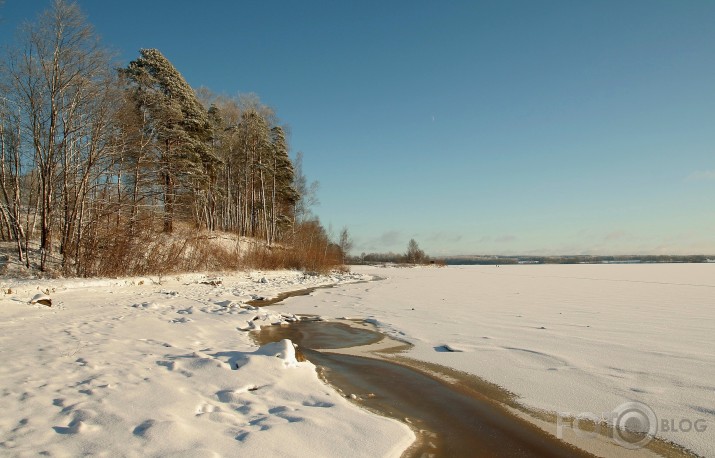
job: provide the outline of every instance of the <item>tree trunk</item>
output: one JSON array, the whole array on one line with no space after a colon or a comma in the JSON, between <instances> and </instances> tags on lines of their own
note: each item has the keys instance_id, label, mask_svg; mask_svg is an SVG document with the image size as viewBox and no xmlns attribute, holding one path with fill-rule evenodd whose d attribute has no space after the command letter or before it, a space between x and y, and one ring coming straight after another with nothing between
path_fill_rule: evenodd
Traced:
<instances>
[{"instance_id":1,"label":"tree trunk","mask_svg":"<svg viewBox=\"0 0 715 458\"><path fill-rule=\"evenodd\" d=\"M165 154L163 159L163 163L165 168L164 179L164 185L165 189L164 196L164 214L163 231L167 233L173 232L174 200L174 183L171 168L169 161L170 151L170 145L167 139Z\"/></svg>"}]
</instances>

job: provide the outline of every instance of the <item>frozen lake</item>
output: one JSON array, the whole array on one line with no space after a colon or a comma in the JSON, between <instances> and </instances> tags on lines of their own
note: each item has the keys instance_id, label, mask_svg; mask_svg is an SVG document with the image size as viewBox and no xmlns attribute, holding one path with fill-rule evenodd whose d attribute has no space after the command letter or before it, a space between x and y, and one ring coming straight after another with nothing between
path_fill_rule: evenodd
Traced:
<instances>
[{"instance_id":1,"label":"frozen lake","mask_svg":"<svg viewBox=\"0 0 715 458\"><path fill-rule=\"evenodd\" d=\"M384 332L414 344L407 356L474 374L515 393L523 405L533 410L556 414L605 418L625 402L639 402L656 415L657 435L708 457L715 454L715 264L655 264L651 265L569 265L481 266L434 268L354 268L359 272L383 276L387 280L316 291L312 296L292 298L285 306L275 306L275 310L339 317L369 318Z\"/></svg>"}]
</instances>

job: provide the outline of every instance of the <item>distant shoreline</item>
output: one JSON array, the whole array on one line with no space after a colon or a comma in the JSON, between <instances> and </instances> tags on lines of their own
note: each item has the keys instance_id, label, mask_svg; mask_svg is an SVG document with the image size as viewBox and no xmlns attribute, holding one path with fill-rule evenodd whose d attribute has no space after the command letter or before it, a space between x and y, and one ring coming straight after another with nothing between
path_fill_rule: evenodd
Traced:
<instances>
[{"instance_id":1,"label":"distant shoreline","mask_svg":"<svg viewBox=\"0 0 715 458\"><path fill-rule=\"evenodd\" d=\"M645 264L668 263L715 263L715 255L640 255L600 256L570 255L556 256L525 256L517 255L513 256L485 255L460 255L437 258L449 265L507 265L530 264Z\"/></svg>"}]
</instances>

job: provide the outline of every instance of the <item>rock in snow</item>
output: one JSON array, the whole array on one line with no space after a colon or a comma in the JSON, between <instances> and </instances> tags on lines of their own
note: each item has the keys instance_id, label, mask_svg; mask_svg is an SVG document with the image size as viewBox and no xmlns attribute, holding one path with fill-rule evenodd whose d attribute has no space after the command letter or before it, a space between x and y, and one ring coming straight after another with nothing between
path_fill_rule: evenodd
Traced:
<instances>
[{"instance_id":1,"label":"rock in snow","mask_svg":"<svg viewBox=\"0 0 715 458\"><path fill-rule=\"evenodd\" d=\"M45 305L51 307L52 305L52 300L48 295L41 293L39 293L34 296L33 297L30 301L31 304L40 304Z\"/></svg>"}]
</instances>

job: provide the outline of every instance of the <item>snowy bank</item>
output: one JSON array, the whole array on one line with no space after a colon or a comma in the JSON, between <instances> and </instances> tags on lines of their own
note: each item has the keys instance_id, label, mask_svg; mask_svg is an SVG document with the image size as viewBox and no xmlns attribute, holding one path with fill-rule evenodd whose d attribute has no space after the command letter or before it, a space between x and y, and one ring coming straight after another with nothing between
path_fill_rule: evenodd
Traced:
<instances>
[{"instance_id":1,"label":"snowy bank","mask_svg":"<svg viewBox=\"0 0 715 458\"><path fill-rule=\"evenodd\" d=\"M80 280L2 280L3 295L0 299L0 455L13 456L106 454L112 456L399 456L415 438L406 425L360 410L320 380L312 363L297 361L292 343L287 340L257 348L243 329L291 319L288 315L245 305L257 296L269 298L290 290L364 280L365 276L346 274L331 276L306 276L296 271L246 273L217 277L197 274L156 278ZM38 294L52 298L52 306L29 303Z\"/></svg>"}]
</instances>

